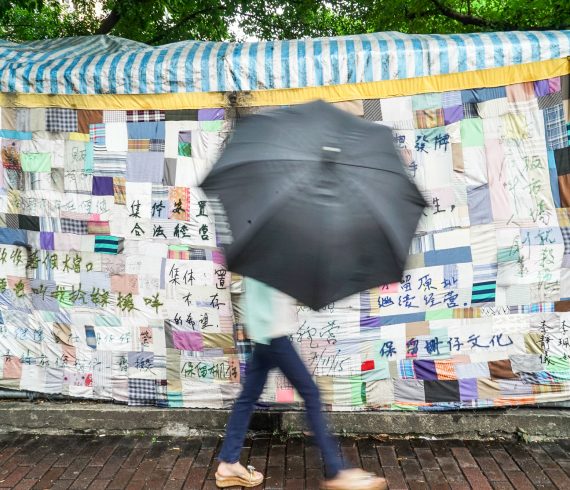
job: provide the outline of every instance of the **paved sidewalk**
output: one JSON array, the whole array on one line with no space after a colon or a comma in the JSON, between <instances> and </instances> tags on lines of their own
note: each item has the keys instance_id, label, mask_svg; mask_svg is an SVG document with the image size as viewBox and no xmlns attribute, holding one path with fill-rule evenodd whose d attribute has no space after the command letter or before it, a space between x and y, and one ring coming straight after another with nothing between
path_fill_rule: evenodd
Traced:
<instances>
[{"instance_id":1,"label":"paved sidewalk","mask_svg":"<svg viewBox=\"0 0 570 490\"><path fill-rule=\"evenodd\" d=\"M219 446L219 439L215 437L196 439L139 437L45 436L0 435L0 488L27 489L142 489L181 489L204 490L215 489L214 475L215 469L214 459ZM341 440L343 458L347 462L384 475L388 480L391 489L492 489L570 489L570 440L555 443L531 444L490 442L403 440L378 441L371 439L346 439ZM287 441L260 436L247 442L243 452L243 462L248 461L267 474L265 489L317 489L322 472L318 451L302 438L292 438Z\"/></svg>"}]
</instances>

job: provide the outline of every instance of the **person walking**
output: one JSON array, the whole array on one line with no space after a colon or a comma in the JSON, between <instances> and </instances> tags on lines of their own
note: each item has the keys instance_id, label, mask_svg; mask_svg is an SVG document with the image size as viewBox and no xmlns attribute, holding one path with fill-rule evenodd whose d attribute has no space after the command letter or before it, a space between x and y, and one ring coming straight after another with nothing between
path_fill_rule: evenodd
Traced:
<instances>
[{"instance_id":1,"label":"person walking","mask_svg":"<svg viewBox=\"0 0 570 490\"><path fill-rule=\"evenodd\" d=\"M241 393L233 408L226 430L226 435L218 458L219 464L215 475L217 487L224 488L233 486L254 487L260 485L264 479L263 475L250 466L246 468L239 462L241 450L255 405L261 395L270 370L278 367L304 400L308 422L324 461L326 479L320 487L327 490L382 490L388 487L385 480L360 469L345 469L342 464L338 449L337 441L328 432L322 410L319 391L307 368L291 343L290 337L297 329L297 313L295 299L255 279L245 278L245 311L246 327L249 337L255 344L252 356L246 368L246 379Z\"/></svg>"}]
</instances>

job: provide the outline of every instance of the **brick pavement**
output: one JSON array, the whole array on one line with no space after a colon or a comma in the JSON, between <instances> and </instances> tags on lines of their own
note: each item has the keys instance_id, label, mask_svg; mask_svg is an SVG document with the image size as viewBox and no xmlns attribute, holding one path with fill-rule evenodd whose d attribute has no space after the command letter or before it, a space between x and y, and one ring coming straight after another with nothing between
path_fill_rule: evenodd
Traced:
<instances>
[{"instance_id":1,"label":"brick pavement","mask_svg":"<svg viewBox=\"0 0 570 490\"><path fill-rule=\"evenodd\" d=\"M174 489L214 490L215 457L221 440L213 436L199 439L177 438L126 437L0 435L0 488L27 489ZM340 441L344 461L385 476L388 480L390 489L526 489L570 489L570 441L525 444L509 442L398 440L383 441L345 438ZM317 489L323 466L317 449L301 438L291 438L285 441L275 437L259 436L245 444L242 459L244 463L249 462L267 474L265 489Z\"/></svg>"}]
</instances>

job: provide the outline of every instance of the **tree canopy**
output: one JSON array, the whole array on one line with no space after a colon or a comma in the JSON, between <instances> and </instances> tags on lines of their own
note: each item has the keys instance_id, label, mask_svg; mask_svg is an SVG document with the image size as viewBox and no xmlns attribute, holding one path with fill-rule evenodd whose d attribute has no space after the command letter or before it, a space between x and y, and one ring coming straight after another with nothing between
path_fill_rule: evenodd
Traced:
<instances>
[{"instance_id":1,"label":"tree canopy","mask_svg":"<svg viewBox=\"0 0 570 490\"><path fill-rule=\"evenodd\" d=\"M0 0L0 38L19 42L38 39L97 34L111 34L154 45L190 39L211 40L241 40L245 38L254 38L266 40L340 35L393 30L411 33L448 33L505 30L537 30L570 28L570 0L330 0L326 1L306 0L46 0Z\"/></svg>"}]
</instances>

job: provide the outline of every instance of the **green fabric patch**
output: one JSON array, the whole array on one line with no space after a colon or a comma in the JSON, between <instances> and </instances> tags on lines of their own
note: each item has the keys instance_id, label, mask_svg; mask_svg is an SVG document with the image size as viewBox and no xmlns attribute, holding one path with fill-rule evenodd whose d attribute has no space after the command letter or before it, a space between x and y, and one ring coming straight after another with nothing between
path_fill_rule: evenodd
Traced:
<instances>
[{"instance_id":1,"label":"green fabric patch","mask_svg":"<svg viewBox=\"0 0 570 490\"><path fill-rule=\"evenodd\" d=\"M478 118L470 118L461 120L460 124L461 132L461 137L462 143L464 147L484 147L484 137L482 120Z\"/></svg>"},{"instance_id":2,"label":"green fabric patch","mask_svg":"<svg viewBox=\"0 0 570 490\"><path fill-rule=\"evenodd\" d=\"M21 153L21 162L22 170L28 172L51 172L51 153Z\"/></svg>"},{"instance_id":3,"label":"green fabric patch","mask_svg":"<svg viewBox=\"0 0 570 490\"><path fill-rule=\"evenodd\" d=\"M412 108L414 111L418 110L433 109L437 109L442 107L443 103L442 94L440 93L430 93L426 94L414 95L412 98Z\"/></svg>"},{"instance_id":4,"label":"green fabric patch","mask_svg":"<svg viewBox=\"0 0 570 490\"><path fill-rule=\"evenodd\" d=\"M509 247L505 248L499 248L497 252L497 263L516 262L519 260L520 256L519 251L517 247Z\"/></svg>"},{"instance_id":5,"label":"green fabric patch","mask_svg":"<svg viewBox=\"0 0 570 490\"><path fill-rule=\"evenodd\" d=\"M426 311L425 316L426 321L436 320L449 319L453 318L453 309L437 309L435 310L430 310Z\"/></svg>"},{"instance_id":6,"label":"green fabric patch","mask_svg":"<svg viewBox=\"0 0 570 490\"><path fill-rule=\"evenodd\" d=\"M221 120L216 120L212 121L200 121L200 128L202 131L211 132L219 132L222 130L223 126L223 121Z\"/></svg>"}]
</instances>

